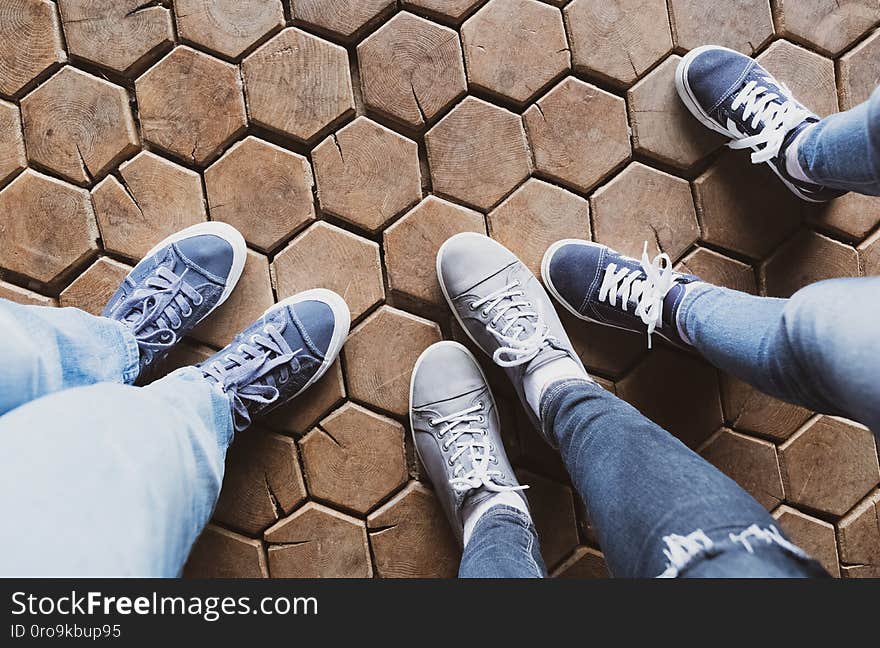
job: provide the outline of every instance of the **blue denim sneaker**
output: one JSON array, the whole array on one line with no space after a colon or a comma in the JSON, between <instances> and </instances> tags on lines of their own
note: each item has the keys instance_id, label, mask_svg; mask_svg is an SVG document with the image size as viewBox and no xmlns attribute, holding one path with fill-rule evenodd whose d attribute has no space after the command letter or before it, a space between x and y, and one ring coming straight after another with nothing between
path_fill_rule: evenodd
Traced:
<instances>
[{"instance_id":1,"label":"blue denim sneaker","mask_svg":"<svg viewBox=\"0 0 880 648\"><path fill-rule=\"evenodd\" d=\"M149 251L127 276L101 313L105 317L118 321L130 329L136 338L140 353L140 374L144 373L166 355L170 348L228 298L240 278L246 259L246 243L241 234L232 226L218 222L206 222L189 227L166 238Z\"/></svg>"},{"instance_id":2,"label":"blue denim sneaker","mask_svg":"<svg viewBox=\"0 0 880 648\"><path fill-rule=\"evenodd\" d=\"M810 202L824 202L847 193L794 178L786 169L786 150L804 129L819 121L819 117L796 100L784 83L777 80L755 60L731 49L709 45L691 50L678 64L675 79L676 87L681 100L689 110L703 125L732 139L728 146L733 149L752 149L752 163L766 163L796 196Z\"/></svg>"},{"instance_id":3,"label":"blue denim sneaker","mask_svg":"<svg viewBox=\"0 0 880 648\"><path fill-rule=\"evenodd\" d=\"M647 242L640 261L620 254L601 244L575 239L566 239L553 244L544 254L541 271L544 283L555 299L577 318L637 332L647 329L649 349L652 334L656 333L671 343L685 347L690 346L677 327L677 312L688 285L700 281L699 277L674 271L669 257L663 252L650 261L647 255Z\"/></svg>"},{"instance_id":4,"label":"blue denim sneaker","mask_svg":"<svg viewBox=\"0 0 880 648\"><path fill-rule=\"evenodd\" d=\"M350 312L344 300L334 292L323 289L313 289L290 297L272 306L253 324L238 335L229 345L198 365L206 379L213 383L229 400L232 408L235 430L240 431L248 427L255 416L262 415L294 398L322 377L337 357L349 332Z\"/></svg>"}]
</instances>

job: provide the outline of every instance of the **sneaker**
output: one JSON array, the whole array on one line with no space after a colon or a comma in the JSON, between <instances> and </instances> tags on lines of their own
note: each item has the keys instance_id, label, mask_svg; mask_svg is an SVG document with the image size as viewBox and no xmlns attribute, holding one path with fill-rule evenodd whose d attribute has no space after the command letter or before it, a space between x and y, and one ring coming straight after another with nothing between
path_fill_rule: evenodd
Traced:
<instances>
[{"instance_id":1,"label":"sneaker","mask_svg":"<svg viewBox=\"0 0 880 648\"><path fill-rule=\"evenodd\" d=\"M227 346L198 365L207 379L229 399L232 409L235 429L240 432L249 426L252 419L292 400L322 377L336 359L349 332L350 312L344 300L334 292L323 289L313 289L290 297L272 306L253 324L242 332Z\"/></svg>"},{"instance_id":2,"label":"sneaker","mask_svg":"<svg viewBox=\"0 0 880 648\"><path fill-rule=\"evenodd\" d=\"M142 376L166 355L170 348L227 299L238 282L246 261L246 243L241 234L230 225L218 222L205 222L187 228L168 237L151 249L126 277L102 312L103 316L120 322L134 334L140 351L139 364Z\"/></svg>"},{"instance_id":3,"label":"sneaker","mask_svg":"<svg viewBox=\"0 0 880 648\"><path fill-rule=\"evenodd\" d=\"M410 389L410 423L417 455L428 473L440 501L459 540L463 539L464 513L501 492L516 491L522 499L527 511L527 501L520 491L527 487L519 485L504 449L496 405L485 376L473 355L463 346L455 342L443 341L434 344L424 351L418 359L413 370Z\"/></svg>"},{"instance_id":4,"label":"sneaker","mask_svg":"<svg viewBox=\"0 0 880 648\"><path fill-rule=\"evenodd\" d=\"M675 345L685 347L690 346L677 327L678 309L689 285L700 281L698 277L673 271L670 257L663 252L649 262L646 242L641 261L620 254L601 244L575 239L566 239L553 244L543 256L541 271L545 285L558 302L579 319L608 325L627 330L641 332L647 328L648 348L651 348L651 337L654 332Z\"/></svg>"},{"instance_id":5,"label":"sneaker","mask_svg":"<svg viewBox=\"0 0 880 648\"><path fill-rule=\"evenodd\" d=\"M508 374L534 426L552 444L539 421L540 396L551 379L574 378L591 380L572 346L547 293L526 266L504 246L481 234L462 233L452 237L443 244L437 255L437 274L442 291L457 320L472 341Z\"/></svg>"},{"instance_id":6,"label":"sneaker","mask_svg":"<svg viewBox=\"0 0 880 648\"><path fill-rule=\"evenodd\" d=\"M755 60L731 49L710 45L691 50L678 64L675 79L676 87L681 100L693 115L707 127L732 139L728 146L733 149L752 149L752 163L766 163L795 195L808 202L824 202L847 193L795 178L788 172L786 164L786 150L805 129L819 121L819 117L796 100L785 84L777 80Z\"/></svg>"}]
</instances>

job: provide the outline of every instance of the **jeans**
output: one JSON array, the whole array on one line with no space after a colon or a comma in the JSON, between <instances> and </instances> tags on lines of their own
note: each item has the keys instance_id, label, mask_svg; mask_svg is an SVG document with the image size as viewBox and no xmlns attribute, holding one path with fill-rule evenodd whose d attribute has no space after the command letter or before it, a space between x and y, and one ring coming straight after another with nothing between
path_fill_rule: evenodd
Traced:
<instances>
[{"instance_id":1,"label":"jeans","mask_svg":"<svg viewBox=\"0 0 880 648\"><path fill-rule=\"evenodd\" d=\"M0 298L0 459L0 506L8 522L0 531L0 574L7 576L152 576L171 577L179 575L192 546L210 516L220 491L226 450L234 434L229 403L193 368L183 368L141 389L131 386L138 373L138 348L132 335L119 323L70 308L61 309L19 305Z\"/></svg>"},{"instance_id":2,"label":"jeans","mask_svg":"<svg viewBox=\"0 0 880 648\"><path fill-rule=\"evenodd\" d=\"M849 110L828 116L809 129L798 146L798 160L805 175L817 183L828 187L876 196L880 195L880 88L876 88L869 100Z\"/></svg>"}]
</instances>

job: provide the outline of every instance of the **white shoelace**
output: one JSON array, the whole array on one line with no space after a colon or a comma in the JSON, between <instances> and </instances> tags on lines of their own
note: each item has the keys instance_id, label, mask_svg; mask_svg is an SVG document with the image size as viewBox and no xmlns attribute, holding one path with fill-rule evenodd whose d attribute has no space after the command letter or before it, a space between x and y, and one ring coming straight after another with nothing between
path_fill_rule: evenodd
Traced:
<instances>
[{"instance_id":1,"label":"white shoelace","mask_svg":"<svg viewBox=\"0 0 880 648\"><path fill-rule=\"evenodd\" d=\"M751 156L752 162L757 163L765 162L777 156L786 135L811 114L793 101L783 99L755 81L749 81L733 100L732 108L735 112L742 105L744 119L752 118L751 126L756 129L763 120L764 128L754 135L732 141L727 145L733 149L751 148L755 150ZM790 92L784 84L765 77L764 82L777 84L787 92ZM734 133L739 132L733 127ZM728 128L732 127L729 121Z\"/></svg>"},{"instance_id":2,"label":"white shoelace","mask_svg":"<svg viewBox=\"0 0 880 648\"><path fill-rule=\"evenodd\" d=\"M619 296L622 310L626 312L629 299L636 301L635 313L647 326L648 348L651 348L651 335L662 320L664 298L675 283L674 273L670 257L665 253L660 253L650 262L647 253L647 242L645 242L640 263L642 270L631 270L626 267L618 269L617 264L611 263L607 266L600 289L598 299L616 307Z\"/></svg>"},{"instance_id":3,"label":"white shoelace","mask_svg":"<svg viewBox=\"0 0 880 648\"><path fill-rule=\"evenodd\" d=\"M528 486L506 486L496 483L494 479L502 476L501 470L491 470L491 465L497 463L497 458L491 454L493 449L487 438L488 433L485 427L478 425L486 422L484 416L476 413L483 410L483 402L443 417L429 420L432 426L445 425L437 434L437 439L442 439L449 433L449 438L441 443L446 451L455 444L456 450L448 460L450 467L454 467L453 478L448 481L456 491L465 491L484 486L488 491L499 492L523 490ZM470 459L472 468L467 471L460 460L466 455Z\"/></svg>"},{"instance_id":4,"label":"white shoelace","mask_svg":"<svg viewBox=\"0 0 880 648\"><path fill-rule=\"evenodd\" d=\"M531 302L524 299L525 294L518 281L514 281L469 305L472 311L482 308L482 315L486 318L493 310L497 310L494 316L486 325L486 329L497 338L502 345L493 354L493 361L501 367L510 367L523 364L535 358L547 342L556 340L549 333L549 327L543 321L541 314L535 310L523 310L532 308ZM522 337L526 329L520 321L521 318L534 318L534 333L526 337Z\"/></svg>"}]
</instances>

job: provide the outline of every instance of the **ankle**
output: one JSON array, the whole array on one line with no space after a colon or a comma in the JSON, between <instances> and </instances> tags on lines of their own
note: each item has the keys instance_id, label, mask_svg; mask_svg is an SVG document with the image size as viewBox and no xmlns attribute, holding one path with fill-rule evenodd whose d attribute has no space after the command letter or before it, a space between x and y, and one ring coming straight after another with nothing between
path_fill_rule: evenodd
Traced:
<instances>
[{"instance_id":1,"label":"ankle","mask_svg":"<svg viewBox=\"0 0 880 648\"><path fill-rule=\"evenodd\" d=\"M800 153L800 147L808 133L818 124L814 123L804 128L789 145L785 151L785 169L789 175L798 180L805 182L814 182L807 174L801 162Z\"/></svg>"},{"instance_id":2,"label":"ankle","mask_svg":"<svg viewBox=\"0 0 880 648\"><path fill-rule=\"evenodd\" d=\"M496 494L472 506L465 507L462 512L462 516L464 525L463 532L463 544L466 546L470 539L474 529L482 516L492 509L501 506L506 506L517 510L530 519L531 517L529 510L522 496L514 491L503 491Z\"/></svg>"},{"instance_id":3,"label":"ankle","mask_svg":"<svg viewBox=\"0 0 880 648\"><path fill-rule=\"evenodd\" d=\"M526 400L536 417L540 420L542 399L547 390L552 384L568 379L591 381L592 379L579 363L568 357L562 357L527 373L523 378L523 391Z\"/></svg>"}]
</instances>

